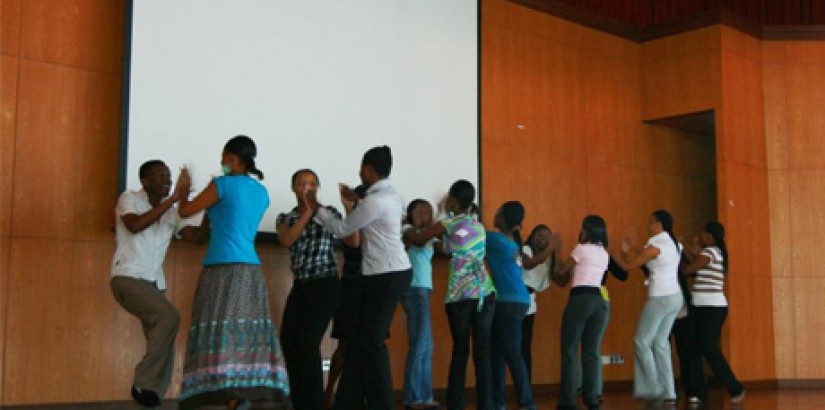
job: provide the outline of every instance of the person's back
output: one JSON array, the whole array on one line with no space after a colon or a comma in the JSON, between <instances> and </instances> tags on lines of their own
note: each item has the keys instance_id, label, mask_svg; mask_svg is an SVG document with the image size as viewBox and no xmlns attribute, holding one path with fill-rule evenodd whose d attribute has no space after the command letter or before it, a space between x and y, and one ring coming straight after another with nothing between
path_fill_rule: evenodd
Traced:
<instances>
[{"instance_id":1,"label":"person's back","mask_svg":"<svg viewBox=\"0 0 825 410\"><path fill-rule=\"evenodd\" d=\"M515 302L524 303L529 305L530 301L529 293L522 279L522 271L521 267L517 262L516 256L520 248L515 241L499 232L488 232L486 238L487 260L490 268L497 294L497 301L504 302Z\"/></svg>"},{"instance_id":2,"label":"person's back","mask_svg":"<svg viewBox=\"0 0 825 410\"><path fill-rule=\"evenodd\" d=\"M447 303L470 299L476 299L483 298L495 292L492 279L484 267L484 260L486 253L486 230L475 215L460 215L440 221L446 228L444 251L451 255L449 281L446 299Z\"/></svg>"},{"instance_id":3,"label":"person's back","mask_svg":"<svg viewBox=\"0 0 825 410\"><path fill-rule=\"evenodd\" d=\"M261 264L254 246L254 241L261 220L265 211L269 205L269 197L266 189L261 183L246 175L221 176L213 180L217 189L219 200L207 210L212 228L208 251L203 261L203 265L210 265L228 263L238 263Z\"/></svg>"}]
</instances>

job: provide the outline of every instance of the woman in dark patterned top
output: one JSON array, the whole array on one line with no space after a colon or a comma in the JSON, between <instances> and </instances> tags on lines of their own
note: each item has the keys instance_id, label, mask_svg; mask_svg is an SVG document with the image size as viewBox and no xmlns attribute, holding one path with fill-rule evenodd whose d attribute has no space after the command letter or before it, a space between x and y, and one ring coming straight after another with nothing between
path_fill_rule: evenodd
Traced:
<instances>
[{"instance_id":1,"label":"woman in dark patterned top","mask_svg":"<svg viewBox=\"0 0 825 410\"><path fill-rule=\"evenodd\" d=\"M338 308L341 298L341 292L333 236L322 226L313 220L314 212L305 205L304 198L308 195L314 195L319 187L319 179L313 170L303 169L293 174L291 181L298 205L287 213L278 215L276 225L279 243L290 248L292 270L294 274L294 283L286 302L282 324L282 346L285 356L292 394L293 407L297 410L321 410L325 408L323 397L323 378L321 362L320 343L332 317ZM334 208L328 207L331 213L340 218L340 213ZM344 241L357 241L357 233Z\"/></svg>"}]
</instances>

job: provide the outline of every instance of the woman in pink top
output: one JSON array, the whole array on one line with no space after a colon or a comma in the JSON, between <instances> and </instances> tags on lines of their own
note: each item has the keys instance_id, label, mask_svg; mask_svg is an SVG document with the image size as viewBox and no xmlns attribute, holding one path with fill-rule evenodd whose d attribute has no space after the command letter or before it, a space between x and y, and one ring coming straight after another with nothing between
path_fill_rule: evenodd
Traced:
<instances>
[{"instance_id":1,"label":"woman in pink top","mask_svg":"<svg viewBox=\"0 0 825 410\"><path fill-rule=\"evenodd\" d=\"M579 241L569 257L557 267L552 276L553 281L564 288L572 279L573 283L568 302L563 315L561 330L561 384L557 409L576 409L577 383L574 371L581 366L583 372L582 376L584 401L589 409L599 409L601 404L601 330L607 319L607 307L600 293L601 283L609 261L607 231L604 219L596 215L589 215L583 219ZM581 364L578 355L578 346L581 345Z\"/></svg>"}]
</instances>

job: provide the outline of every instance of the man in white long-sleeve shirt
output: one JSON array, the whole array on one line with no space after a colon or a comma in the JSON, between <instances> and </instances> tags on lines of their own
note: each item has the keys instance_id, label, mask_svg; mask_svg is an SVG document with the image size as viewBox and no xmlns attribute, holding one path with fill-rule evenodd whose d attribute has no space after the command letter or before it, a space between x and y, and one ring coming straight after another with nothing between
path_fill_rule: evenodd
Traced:
<instances>
[{"instance_id":1,"label":"man in white long-sleeve shirt","mask_svg":"<svg viewBox=\"0 0 825 410\"><path fill-rule=\"evenodd\" d=\"M356 408L360 393L355 387L363 383L365 397L368 409L395 409L389 358L385 342L394 313L403 292L409 287L411 280L411 265L402 241L401 228L403 209L402 201L388 178L392 167L392 156L389 146L379 146L371 149L364 154L359 175L368 192L361 201L348 187L341 186L343 200L358 202L358 206L343 220L335 218L330 211L319 206L315 198L308 198L307 202L317 209L316 220L337 237L342 238L360 230L362 235L362 267L364 294L362 309L362 324L354 335L350 346L354 345L358 357L347 355L339 388L345 390L336 396L335 409L349 409Z\"/></svg>"}]
</instances>

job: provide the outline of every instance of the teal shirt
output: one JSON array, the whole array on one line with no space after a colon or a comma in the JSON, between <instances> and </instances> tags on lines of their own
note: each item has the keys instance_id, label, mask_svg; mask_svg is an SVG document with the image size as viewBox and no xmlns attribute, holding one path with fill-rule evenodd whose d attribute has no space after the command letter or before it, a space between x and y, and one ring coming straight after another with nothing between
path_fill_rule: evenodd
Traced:
<instances>
[{"instance_id":1,"label":"teal shirt","mask_svg":"<svg viewBox=\"0 0 825 410\"><path fill-rule=\"evenodd\" d=\"M412 281L409 287L423 288L432 289L432 258L434 253L433 242L431 239L425 246L409 246L407 251L412 267ZM408 225L404 227L403 232L405 233L409 230L414 229Z\"/></svg>"},{"instance_id":2,"label":"teal shirt","mask_svg":"<svg viewBox=\"0 0 825 410\"><path fill-rule=\"evenodd\" d=\"M266 188L257 181L247 175L234 175L215 178L213 182L217 188L219 201L207 209L211 226L210 241L203 265L227 264L232 263L261 264L253 243L263 216L270 203Z\"/></svg>"}]
</instances>

